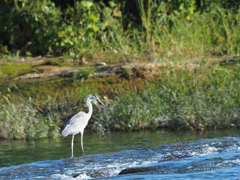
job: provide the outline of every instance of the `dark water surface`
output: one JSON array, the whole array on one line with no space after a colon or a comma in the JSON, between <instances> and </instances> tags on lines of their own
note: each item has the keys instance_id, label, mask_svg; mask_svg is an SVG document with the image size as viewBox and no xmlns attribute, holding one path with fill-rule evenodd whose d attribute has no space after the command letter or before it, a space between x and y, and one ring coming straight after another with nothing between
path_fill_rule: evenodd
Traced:
<instances>
[{"instance_id":1,"label":"dark water surface","mask_svg":"<svg viewBox=\"0 0 240 180\"><path fill-rule=\"evenodd\" d=\"M78 179L90 179L96 176L102 179L156 179L163 178L167 179L180 178L186 179L197 178L200 172L202 179L210 179L216 176L221 179L240 179L240 134L239 130L218 131L196 132L175 132L163 131L120 133L112 133L104 137L100 137L93 133L87 130L84 136L84 145L86 156L81 157L80 135L75 136L74 154L76 158L69 158L71 154L71 150L70 146L71 140L71 136L66 138L52 139L37 141L0 141L0 178L13 179L71 179L75 174L79 174ZM169 153L169 149L165 148L166 144L173 144L177 138L189 141L194 145L200 144L203 148L203 152L192 152L194 157L185 158L176 160L166 161L161 160L163 156ZM117 176L120 171L125 168L131 167L151 165L156 163L168 168L146 173L140 173Z\"/></svg>"}]
</instances>

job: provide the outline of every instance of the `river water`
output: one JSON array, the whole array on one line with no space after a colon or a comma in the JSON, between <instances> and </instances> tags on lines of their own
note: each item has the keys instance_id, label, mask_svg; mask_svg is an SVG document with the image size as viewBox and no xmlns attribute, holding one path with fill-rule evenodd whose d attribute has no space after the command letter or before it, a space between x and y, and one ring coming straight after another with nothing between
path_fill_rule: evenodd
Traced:
<instances>
[{"instance_id":1,"label":"river water","mask_svg":"<svg viewBox=\"0 0 240 180\"><path fill-rule=\"evenodd\" d=\"M119 133L112 133L103 137L100 137L93 133L87 130L84 136L84 147L86 155L81 157L80 134L75 137L74 153L75 157L70 159L71 151L70 145L71 141L71 137L36 141L0 141L0 179L96 179L192 179L240 179L240 130L196 132L173 132L165 131L143 132ZM153 171L130 174L118 175L123 169L139 167L151 167L153 166L158 168ZM187 140L186 144L182 143L177 145L176 141L178 138L183 141Z\"/></svg>"}]
</instances>

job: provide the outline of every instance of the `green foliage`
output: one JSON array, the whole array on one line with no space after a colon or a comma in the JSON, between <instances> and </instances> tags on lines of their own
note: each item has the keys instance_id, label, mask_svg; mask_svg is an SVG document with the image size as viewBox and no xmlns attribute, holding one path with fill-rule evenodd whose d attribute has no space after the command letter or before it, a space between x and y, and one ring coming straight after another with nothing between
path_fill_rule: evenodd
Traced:
<instances>
[{"instance_id":1,"label":"green foliage","mask_svg":"<svg viewBox=\"0 0 240 180\"><path fill-rule=\"evenodd\" d=\"M0 66L0 73L1 71L0 76L1 78L8 77L15 77L20 74L30 69L31 69L32 66L31 65L19 63L8 62L6 63L1 63Z\"/></svg>"},{"instance_id":2,"label":"green foliage","mask_svg":"<svg viewBox=\"0 0 240 180\"><path fill-rule=\"evenodd\" d=\"M47 116L43 116L38 112L38 108L36 108L34 103L31 102L31 98L29 101L25 101L19 98L13 97L10 95L4 96L5 101L3 106L2 102L0 106L1 111L0 124L1 126L0 131L0 135L2 138L13 139L31 139L51 137L55 137L59 136L59 128L56 121L54 116L50 114Z\"/></svg>"},{"instance_id":3,"label":"green foliage","mask_svg":"<svg viewBox=\"0 0 240 180\"><path fill-rule=\"evenodd\" d=\"M240 96L239 92L240 88L240 78L239 73L232 73L232 71L219 66L209 67L207 69L206 65L203 65L191 71L182 67L170 67L166 69L166 74L153 84L145 87L147 90L140 93L133 92L129 94L118 94L114 102L109 104L104 113L95 122L94 129L100 133L104 133L106 131L131 131L144 129L167 128L174 130L181 130L185 129L190 130L204 130L210 128L214 128L218 129L225 128L230 128L232 123L236 128L240 125L236 118L239 118L239 100ZM233 110L235 114L235 118L232 114Z\"/></svg>"},{"instance_id":4,"label":"green foliage","mask_svg":"<svg viewBox=\"0 0 240 180\"><path fill-rule=\"evenodd\" d=\"M0 2L0 37L0 56L9 61L14 61L22 55L32 56L42 54L64 55L76 59L87 59L87 61L104 61L112 63L144 60L149 61L186 60L201 57L229 55L240 53L239 19L240 17L239 2L231 0L206 1L186 0L167 1L157 0L118 1L114 0L105 1L83 0L77 0L69 2L46 0L42 1L18 0L5 0ZM73 79L56 80L53 84L49 79L38 83L30 81L9 84L9 88L17 94L37 99L38 105L30 101L8 95L3 96L1 104L0 137L8 138L39 138L51 136L55 137L62 123L78 111L78 106L88 94L96 93L107 94L114 100L94 124L93 128L101 132L110 131L131 131L149 128L152 129L166 127L179 130L184 129L229 128L231 123L239 127L239 121L232 122L239 117L239 70L235 68L227 69L221 66L209 67L204 63L190 71L184 68L169 66L162 77L156 81L146 83L139 90L137 85L130 81L118 81L112 77L96 82L88 78L90 73L94 72L95 68L84 68L73 74ZM21 74L32 71L31 66L6 63L0 65L0 77L12 77ZM62 66L59 62L49 61L47 65L53 65ZM27 83L33 83L35 87L26 86ZM61 101L61 109L57 106ZM133 8L128 8L129 3Z\"/></svg>"},{"instance_id":5,"label":"green foliage","mask_svg":"<svg viewBox=\"0 0 240 180\"><path fill-rule=\"evenodd\" d=\"M94 72L94 68L83 68L77 76L73 80L69 79L60 80L51 78L36 82L32 81L19 81L19 84L9 84L9 93L5 93L1 96L0 115L0 137L5 138L25 138L30 139L35 138L58 137L60 128L66 121L80 110L86 111L85 104L85 98L90 94L99 94L103 101L107 106L102 112L94 113L94 120L91 127L99 133L104 133L110 131L137 131L147 129L165 128L173 130L183 130L187 129L196 130L231 128L233 125L236 129L240 127L239 114L240 85L239 64L232 66L207 65L204 61L200 65L189 67L171 64L162 70L162 74L158 79L152 80L140 79L120 80L116 77L112 77L97 79L87 78L90 72Z\"/></svg>"},{"instance_id":6,"label":"green foliage","mask_svg":"<svg viewBox=\"0 0 240 180\"><path fill-rule=\"evenodd\" d=\"M228 70L221 67L215 66L209 70L205 70L200 67L194 74L190 73L186 70L182 70L179 72L173 72L173 75L170 77L162 80L162 93L158 94L163 103L161 110L164 114L171 119L170 124L175 129L198 129L202 130L210 127L219 128L226 127L230 127L231 121L229 120L233 120L229 117L229 110L232 108L237 108L237 103L231 103L239 98L239 93L236 92L239 90L239 85L237 85L240 79L236 75L232 73Z\"/></svg>"},{"instance_id":7,"label":"green foliage","mask_svg":"<svg viewBox=\"0 0 240 180\"><path fill-rule=\"evenodd\" d=\"M12 53L20 55L34 55L50 53L57 55L62 54L66 54L75 59L81 59L87 57L89 61L99 57L99 53L103 53L102 57L107 56L106 60L112 61L117 58L112 57L112 54L116 54L121 61L130 61L126 56L144 58L148 60L171 59L175 57L179 59L200 56L235 54L240 52L238 31L239 29L239 2L233 1L207 1L185 0L169 1L153 0L145 1L141 0L135 1L121 1L109 0L105 5L102 1L86 0L77 0L73 2L66 2L46 0L42 1L18 0L1 1L0 8L0 13L4 15L0 17L0 35L3 37L0 43L0 53L5 54ZM131 5L132 9L126 6Z\"/></svg>"},{"instance_id":8,"label":"green foliage","mask_svg":"<svg viewBox=\"0 0 240 180\"><path fill-rule=\"evenodd\" d=\"M26 90L25 94L19 95L15 95L16 93L9 91L9 93L0 97L2 97L0 105L0 127L0 138L9 139L36 139L54 137L60 137L60 132L59 134L60 129L67 120L79 111L82 110L86 111L84 105L86 97L90 94L96 94L96 91L88 87L81 88L83 82L80 82L80 86L75 82L76 86L71 87L67 86L67 91L61 90L62 91L50 89L49 91L55 91L51 93L52 94L41 89L41 94L38 88L46 88L42 86L37 86L35 91L31 90L33 95L37 96L41 96L37 98L31 98ZM51 89L54 83L50 82ZM47 92L49 95L45 96Z\"/></svg>"},{"instance_id":9,"label":"green foliage","mask_svg":"<svg viewBox=\"0 0 240 180\"><path fill-rule=\"evenodd\" d=\"M76 72L75 71L73 77L74 81L79 80L83 80L88 78L90 74L96 71L96 69L95 68L88 67L84 68L80 68L82 69Z\"/></svg>"},{"instance_id":10,"label":"green foliage","mask_svg":"<svg viewBox=\"0 0 240 180\"><path fill-rule=\"evenodd\" d=\"M40 1L18 0L13 1L6 1L2 3L0 10L1 14L5 14L5 16L1 16L1 21L0 28L1 36L5 38L1 40L10 42L7 45L9 49L18 54L25 54L29 50L30 54L35 54L41 52L48 51L48 42L50 37L54 37L53 34L55 30L60 17L60 12L55 8L55 4L48 0Z\"/></svg>"}]
</instances>

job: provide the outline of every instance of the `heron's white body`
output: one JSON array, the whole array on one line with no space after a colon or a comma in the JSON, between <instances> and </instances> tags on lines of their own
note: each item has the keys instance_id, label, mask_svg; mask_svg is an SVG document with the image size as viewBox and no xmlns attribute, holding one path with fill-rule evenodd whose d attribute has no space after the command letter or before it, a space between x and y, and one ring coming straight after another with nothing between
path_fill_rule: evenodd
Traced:
<instances>
[{"instance_id":1,"label":"heron's white body","mask_svg":"<svg viewBox=\"0 0 240 180\"><path fill-rule=\"evenodd\" d=\"M71 145L72 153L72 158L73 156L73 152L74 136L79 133L81 133L81 145L83 154L84 156L83 140L83 136L84 130L87 125L89 120L91 117L93 109L91 102L92 100L97 106L98 101L104 105L99 99L95 94L95 96L89 95L86 103L89 109L89 111L88 113L82 112L82 111L73 116L66 124L62 132L62 136L65 137L69 135L72 135L72 141Z\"/></svg>"},{"instance_id":2,"label":"heron's white body","mask_svg":"<svg viewBox=\"0 0 240 180\"><path fill-rule=\"evenodd\" d=\"M88 121L90 118L90 117L87 119L83 117L85 117L88 115L84 112L80 112L78 113L71 118L67 123L63 131L62 132L62 136L65 137L69 135L75 135L79 133L82 133L83 129L87 126L88 122Z\"/></svg>"},{"instance_id":3,"label":"heron's white body","mask_svg":"<svg viewBox=\"0 0 240 180\"><path fill-rule=\"evenodd\" d=\"M90 118L92 114L92 105L89 99L87 102L88 108L89 106L89 111L88 113L82 112L82 111L73 116L67 123L62 132L62 136L65 137L69 135L75 135L79 133L83 133L84 130L87 125Z\"/></svg>"}]
</instances>

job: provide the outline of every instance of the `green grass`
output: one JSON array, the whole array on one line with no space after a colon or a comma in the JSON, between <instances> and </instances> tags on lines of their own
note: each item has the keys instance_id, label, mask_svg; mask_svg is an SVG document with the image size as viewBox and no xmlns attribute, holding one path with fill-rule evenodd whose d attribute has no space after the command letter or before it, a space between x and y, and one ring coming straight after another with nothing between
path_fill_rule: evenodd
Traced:
<instances>
[{"instance_id":1,"label":"green grass","mask_svg":"<svg viewBox=\"0 0 240 180\"><path fill-rule=\"evenodd\" d=\"M106 97L105 101L107 108L101 113L97 113L95 120L91 127L99 133L105 133L109 131L139 131L145 129L151 129L164 128L174 130L194 130L240 128L240 119L239 105L240 93L240 80L239 63L221 66L217 64L213 65L205 62L199 62L196 67L190 68L182 67L173 62L187 62L191 65L192 60L227 55L232 55L240 53L240 38L239 33L240 25L239 21L240 11L235 11L231 9L226 10L217 6L210 7L211 11L189 13L187 17L181 12L167 14L164 4L157 6L151 4L152 0L148 6L148 14L144 14L144 9L140 3L138 9L142 8L140 15L144 20L141 25L137 27L129 24L124 28L123 23L124 17L112 17L112 10L106 7L101 11L105 28L94 34L86 35L87 39L80 36L86 29L71 28L74 35L63 37L61 41L69 41L72 46L63 45L56 50L72 48L74 52L72 57L86 59L92 64L96 62L119 63L135 62L139 63L152 61L157 62L169 63L170 65L164 69L162 75L156 79L143 79L135 77L128 79L121 79L117 77L112 77L97 79L88 78L90 73L94 72L96 68L81 68L81 71L74 73L73 78L49 78L38 81L30 80L2 83L7 84L4 91L1 91L0 110L0 138L25 138L30 139L35 138L58 137L60 129L69 118L80 110L86 110L84 105L86 96L90 94L97 94L101 97ZM0 77L15 77L33 70L31 65L12 63L1 63L0 68ZM64 64L49 60L46 65L62 66ZM71 55L71 49L70 52L64 52ZM75 39L74 44L71 38ZM62 31L67 30L62 27Z\"/></svg>"},{"instance_id":2,"label":"green grass","mask_svg":"<svg viewBox=\"0 0 240 180\"><path fill-rule=\"evenodd\" d=\"M68 88L68 91L52 90L55 94L47 95L39 94L39 97L24 96L24 95L19 96L17 93L11 92L2 96L0 107L0 138L9 139L37 139L53 137L60 137L60 130L64 123L72 116L81 110L85 111L85 107L84 103L87 95L92 94L92 91L88 87L84 88L76 88ZM31 92L31 93L35 94L35 91Z\"/></svg>"},{"instance_id":3,"label":"green grass","mask_svg":"<svg viewBox=\"0 0 240 180\"><path fill-rule=\"evenodd\" d=\"M109 22L108 33L100 34L103 43L98 46L100 44L89 44L89 49L94 49L93 54L94 60L102 61L103 58L107 63L126 62L153 61L162 62L198 59L216 57L226 55L232 55L240 53L240 38L239 33L240 25L239 23L240 11L235 11L230 9L226 10L217 6L211 7L211 10L207 11L191 13L186 17L184 13L174 14L175 13L168 14L162 6L156 6L151 5L152 0L148 6L148 13L151 12L151 14L145 14L141 2L139 5L141 19L143 21L141 26L137 28L130 25L127 29L123 28L120 20L113 21ZM104 52L100 49L104 47Z\"/></svg>"},{"instance_id":4,"label":"green grass","mask_svg":"<svg viewBox=\"0 0 240 180\"><path fill-rule=\"evenodd\" d=\"M0 107L1 111L1 116L0 123L1 127L0 136L1 138L10 139L33 139L59 136L59 127L56 121L54 121L53 115L50 113L44 116L39 112L39 108L29 99L29 101L22 100L21 98L9 95L3 97L5 102L3 106L2 103Z\"/></svg>"},{"instance_id":5,"label":"green grass","mask_svg":"<svg viewBox=\"0 0 240 180\"><path fill-rule=\"evenodd\" d=\"M1 112L0 121L0 138L18 138L30 139L39 138L56 137L60 135L59 131L65 122L80 110L86 111L85 102L86 97L90 94L98 94L99 96L107 106L102 112L95 112L89 127L102 134L113 131L138 131L148 129L154 130L160 128L174 130L198 130L240 128L240 114L239 110L240 88L239 64L235 64L233 67L216 65L212 65L202 62L198 67L189 69L182 66L172 64L164 68L162 75L156 79L143 79L134 77L129 80L123 79L121 80L116 77L111 77L99 79L70 79L64 82L54 80L33 86L37 92L30 88L29 94L19 94L15 92L6 93L2 96L0 108ZM21 92L20 86L18 91ZM36 98L33 94L37 94Z\"/></svg>"},{"instance_id":6,"label":"green grass","mask_svg":"<svg viewBox=\"0 0 240 180\"><path fill-rule=\"evenodd\" d=\"M124 2L113 3L110 7L101 2L92 4L92 6L87 8L78 1L69 6L62 9L56 9L54 3L44 4L48 9L36 14L39 17L31 22L15 13L11 17L16 19L20 19L26 23L26 30L20 35L18 32L19 28L19 24L10 24L2 33L8 35L7 39L12 39L9 43L0 45L1 55L10 61L17 59L19 55L12 55L7 45L22 49L22 53L39 54L46 53L62 55L66 58L70 57L77 61L89 61L90 63L98 61L104 61L108 63L128 62L130 61L139 62L139 60L150 61L169 61L216 56L231 55L240 53L240 38L239 34L240 24L239 22L240 18L239 3L235 2L235 6L229 7L225 6L225 2L204 2L201 7L197 7L193 0L173 3L174 2L168 2L152 0L147 1L137 0L134 11L121 11L125 8ZM82 12L71 17L66 21L61 14L63 9L70 14L77 12ZM25 43L28 31L32 31L32 37L33 41ZM32 4L30 3L23 8L32 8ZM29 16L34 16L32 11L27 11ZM24 9L18 9L18 11L26 13ZM8 29L14 29L12 33L8 33ZM17 8L6 5L6 8ZM54 62L50 62L50 64L60 65ZM25 42L19 43L20 39ZM20 43L23 47L18 47ZM12 52L16 52L13 47ZM6 18L9 15L5 14Z\"/></svg>"},{"instance_id":7,"label":"green grass","mask_svg":"<svg viewBox=\"0 0 240 180\"><path fill-rule=\"evenodd\" d=\"M12 78L17 76L21 73L25 72L32 68L32 66L27 64L19 63L8 62L4 63L1 63L0 66L0 78L4 78L7 77Z\"/></svg>"},{"instance_id":8,"label":"green grass","mask_svg":"<svg viewBox=\"0 0 240 180\"><path fill-rule=\"evenodd\" d=\"M236 12L230 9L227 11L224 9L216 6L211 8L212 11L196 12L187 17L182 14L177 15L173 14L167 14L161 6L157 8L150 5L149 10L152 11L151 15L142 13L141 16L144 21L142 25L138 28L130 26L127 29L122 27L122 23L120 19L113 21L109 20L108 33L98 34L101 38L101 43L89 43L89 49L88 53L91 52L93 58L88 58L89 61L104 61L108 63L114 63L150 61L164 62L175 61L198 60L204 58L210 58L228 55L232 55L240 53L240 38L238 30L240 29L239 21L240 11Z\"/></svg>"},{"instance_id":9,"label":"green grass","mask_svg":"<svg viewBox=\"0 0 240 180\"><path fill-rule=\"evenodd\" d=\"M103 115L95 121L94 129L100 133L104 133L107 131L138 131L142 129L152 129L161 128L175 130L196 130L217 129L240 128L240 122L239 102L240 96L240 79L239 72L234 73L230 70L217 65L212 67L208 67L205 65L191 71L184 68L170 67L167 70L165 75L158 80L153 82L149 85L145 85L146 90L139 93L134 91L132 93L124 94L118 94L114 102L109 104Z\"/></svg>"}]
</instances>

